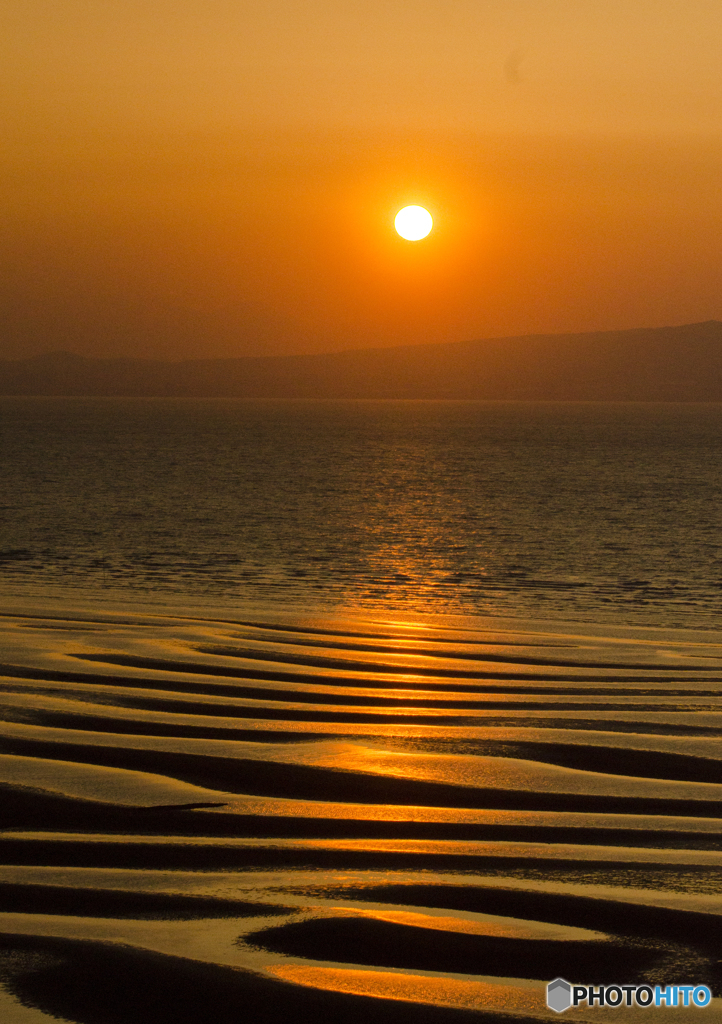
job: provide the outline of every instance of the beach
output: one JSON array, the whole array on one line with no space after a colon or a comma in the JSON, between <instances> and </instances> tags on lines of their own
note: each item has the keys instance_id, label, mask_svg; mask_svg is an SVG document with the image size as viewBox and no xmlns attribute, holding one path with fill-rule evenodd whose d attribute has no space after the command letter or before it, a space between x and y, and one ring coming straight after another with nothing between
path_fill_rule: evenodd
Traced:
<instances>
[{"instance_id":1,"label":"beach","mask_svg":"<svg viewBox=\"0 0 722 1024\"><path fill-rule=\"evenodd\" d=\"M474 1018L549 1020L545 985L558 976L574 984L705 985L714 993L703 1019L720 1019L722 716L722 635L647 628L587 629L458 616L424 621L368 614L259 614L241 617L80 606L24 600L2 612L0 907L3 1022L37 1024L52 1018L84 1023L323 1020L451 1021ZM612 1016L677 1017L690 1009L605 1007ZM601 1011L585 1004L566 1012L586 1021Z\"/></svg>"},{"instance_id":2,"label":"beach","mask_svg":"<svg viewBox=\"0 0 722 1024\"><path fill-rule=\"evenodd\" d=\"M713 997L707 1007L604 1006L610 1017L719 1017L722 810L722 667L718 471L710 453L719 444L722 416L719 406L416 402L277 402L2 398L3 488L0 516L0 1020L5 1024L216 1024L336 1021L550 1020L545 987L558 977L573 985L707 986ZM565 1014L587 1021L603 1012L583 1000Z\"/></svg>"}]
</instances>

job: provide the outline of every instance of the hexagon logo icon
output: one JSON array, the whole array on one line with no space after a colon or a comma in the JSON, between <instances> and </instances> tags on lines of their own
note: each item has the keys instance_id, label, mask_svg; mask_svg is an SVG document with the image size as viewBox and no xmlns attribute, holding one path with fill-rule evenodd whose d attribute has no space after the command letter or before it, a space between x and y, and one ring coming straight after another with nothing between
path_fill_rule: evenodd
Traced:
<instances>
[{"instance_id":1,"label":"hexagon logo icon","mask_svg":"<svg viewBox=\"0 0 722 1024\"><path fill-rule=\"evenodd\" d=\"M547 989L547 1006L554 1011L560 1013L569 1008L571 1004L571 986L567 981L562 978L557 978L548 984Z\"/></svg>"}]
</instances>

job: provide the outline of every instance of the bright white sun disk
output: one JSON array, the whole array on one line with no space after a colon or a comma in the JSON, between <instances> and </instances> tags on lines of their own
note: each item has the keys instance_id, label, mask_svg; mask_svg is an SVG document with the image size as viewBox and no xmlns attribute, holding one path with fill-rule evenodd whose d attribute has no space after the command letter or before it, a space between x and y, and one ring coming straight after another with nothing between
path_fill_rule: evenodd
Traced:
<instances>
[{"instance_id":1,"label":"bright white sun disk","mask_svg":"<svg viewBox=\"0 0 722 1024\"><path fill-rule=\"evenodd\" d=\"M428 235L433 225L432 217L425 208L415 205L411 205L400 210L397 214L394 222L397 233L402 237L410 241L420 240Z\"/></svg>"}]
</instances>

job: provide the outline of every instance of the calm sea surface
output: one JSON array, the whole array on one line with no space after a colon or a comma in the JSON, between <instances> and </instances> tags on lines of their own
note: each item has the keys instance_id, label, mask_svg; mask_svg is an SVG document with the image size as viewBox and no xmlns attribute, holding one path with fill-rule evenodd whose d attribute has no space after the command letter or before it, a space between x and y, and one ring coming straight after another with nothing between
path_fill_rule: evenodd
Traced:
<instances>
[{"instance_id":1,"label":"calm sea surface","mask_svg":"<svg viewBox=\"0 0 722 1024\"><path fill-rule=\"evenodd\" d=\"M418 614L477 614L704 628L717 625L722 604L722 407L718 405L669 405L400 402L239 402L220 400L0 399L3 484L0 499L0 558L6 592L48 593L62 587L108 597L129 594L140 600L229 601L242 605L401 610Z\"/></svg>"}]
</instances>

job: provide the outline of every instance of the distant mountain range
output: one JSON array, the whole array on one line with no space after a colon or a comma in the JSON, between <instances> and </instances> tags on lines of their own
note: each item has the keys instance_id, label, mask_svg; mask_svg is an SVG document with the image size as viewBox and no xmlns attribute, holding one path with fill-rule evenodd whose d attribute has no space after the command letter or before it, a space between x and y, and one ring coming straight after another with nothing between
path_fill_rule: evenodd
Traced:
<instances>
[{"instance_id":1,"label":"distant mountain range","mask_svg":"<svg viewBox=\"0 0 722 1024\"><path fill-rule=\"evenodd\" d=\"M325 354L188 360L177 362L137 359L95 359L64 352L51 353L23 360L0 360L0 395L53 396L222 397L258 399L313 399L317 398L647 401L722 401L722 322L710 321L677 327L556 335L533 335L452 343L357 350Z\"/></svg>"}]
</instances>

